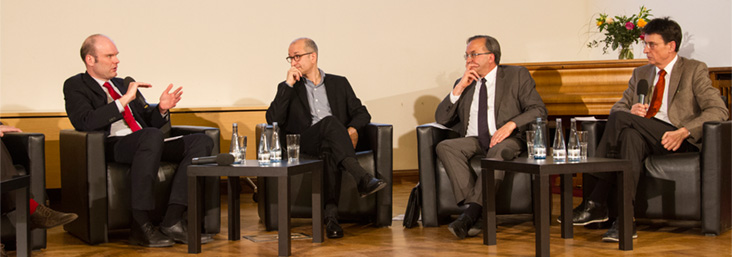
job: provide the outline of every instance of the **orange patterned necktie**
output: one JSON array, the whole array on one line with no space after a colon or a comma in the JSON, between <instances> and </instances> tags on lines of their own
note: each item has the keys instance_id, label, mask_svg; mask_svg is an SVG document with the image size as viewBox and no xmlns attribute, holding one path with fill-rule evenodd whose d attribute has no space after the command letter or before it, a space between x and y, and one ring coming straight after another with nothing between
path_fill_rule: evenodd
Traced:
<instances>
[{"instance_id":1,"label":"orange patterned necktie","mask_svg":"<svg viewBox=\"0 0 732 257\"><path fill-rule=\"evenodd\" d=\"M134 118L129 107L128 106L124 106L124 110L123 117L125 121L133 132L135 132L141 129ZM105 82L103 86L106 88L113 100L116 100L120 98L120 96L111 86L109 82Z\"/></svg>"},{"instance_id":2,"label":"orange patterned necktie","mask_svg":"<svg viewBox=\"0 0 732 257\"><path fill-rule=\"evenodd\" d=\"M645 117L650 118L655 116L660 108L662 103L665 85L665 77L666 73L665 70L660 70L658 74L659 78L655 86L650 106Z\"/></svg>"}]
</instances>

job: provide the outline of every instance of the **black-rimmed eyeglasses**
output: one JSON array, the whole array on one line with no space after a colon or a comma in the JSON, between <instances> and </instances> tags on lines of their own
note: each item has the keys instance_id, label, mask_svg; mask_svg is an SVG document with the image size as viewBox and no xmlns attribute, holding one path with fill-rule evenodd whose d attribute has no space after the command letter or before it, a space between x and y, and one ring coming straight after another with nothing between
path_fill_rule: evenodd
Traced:
<instances>
[{"instance_id":1,"label":"black-rimmed eyeglasses","mask_svg":"<svg viewBox=\"0 0 732 257\"><path fill-rule=\"evenodd\" d=\"M290 63L294 60L295 61L299 61L301 57L310 54L314 53L313 52L309 52L307 53L300 54L298 55L290 56L286 57L286 61L289 63Z\"/></svg>"}]
</instances>

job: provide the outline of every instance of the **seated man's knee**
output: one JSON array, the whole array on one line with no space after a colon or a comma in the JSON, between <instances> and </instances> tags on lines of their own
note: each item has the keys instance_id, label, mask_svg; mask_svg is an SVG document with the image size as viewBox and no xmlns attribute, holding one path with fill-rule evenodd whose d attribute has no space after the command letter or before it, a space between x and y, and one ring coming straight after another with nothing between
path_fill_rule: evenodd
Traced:
<instances>
[{"instance_id":1,"label":"seated man's knee","mask_svg":"<svg viewBox=\"0 0 732 257\"><path fill-rule=\"evenodd\" d=\"M208 136L204 134L196 133L198 134L192 134L188 136L191 138L191 143L192 147L202 151L206 153L207 154L211 152L213 150L214 144L213 140Z\"/></svg>"}]
</instances>

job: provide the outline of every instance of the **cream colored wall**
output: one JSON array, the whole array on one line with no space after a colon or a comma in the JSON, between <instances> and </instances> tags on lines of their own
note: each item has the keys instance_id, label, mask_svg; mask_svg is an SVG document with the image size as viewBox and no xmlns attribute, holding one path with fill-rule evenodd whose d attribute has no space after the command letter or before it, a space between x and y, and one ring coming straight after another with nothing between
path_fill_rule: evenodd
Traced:
<instances>
[{"instance_id":1,"label":"cream colored wall","mask_svg":"<svg viewBox=\"0 0 732 257\"><path fill-rule=\"evenodd\" d=\"M184 98L179 107L267 106L274 96L276 84L283 80L288 66L284 59L287 47L292 39L303 36L312 37L320 46L320 67L328 72L347 76L358 95L371 112L374 122L394 124L394 169L417 169L415 125L432 122L436 106L463 72L465 39L476 34L488 34L497 38L502 45L503 63L520 62L611 59L615 56L598 56L597 51L584 47L591 33L592 17L601 1L564 0L550 1L317 1L194 1L190 0L130 1L41 0L33 1L0 0L0 112L52 112L65 111L61 88L64 79L84 70L78 51L83 38L94 33L103 33L114 39L120 51L119 75L153 83L154 88L142 90L152 103L169 82L184 87Z\"/></svg>"}]
</instances>

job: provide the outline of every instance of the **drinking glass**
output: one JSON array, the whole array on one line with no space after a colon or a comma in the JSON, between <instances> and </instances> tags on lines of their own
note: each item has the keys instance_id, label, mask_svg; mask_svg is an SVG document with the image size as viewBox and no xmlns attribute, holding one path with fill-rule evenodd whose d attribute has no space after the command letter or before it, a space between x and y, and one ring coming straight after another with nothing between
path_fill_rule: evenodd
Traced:
<instances>
[{"instance_id":1,"label":"drinking glass","mask_svg":"<svg viewBox=\"0 0 732 257\"><path fill-rule=\"evenodd\" d=\"M299 160L300 144L300 135L298 134L288 134L287 136L286 134L287 150L288 162L291 163L297 162Z\"/></svg>"},{"instance_id":2,"label":"drinking glass","mask_svg":"<svg viewBox=\"0 0 732 257\"><path fill-rule=\"evenodd\" d=\"M577 131L580 147L580 155L583 160L587 159L588 155L588 132L586 131Z\"/></svg>"},{"instance_id":3,"label":"drinking glass","mask_svg":"<svg viewBox=\"0 0 732 257\"><path fill-rule=\"evenodd\" d=\"M535 131L533 130L528 130L530 131L526 131L526 140L528 156L529 158L533 158L534 154L534 143Z\"/></svg>"}]
</instances>

